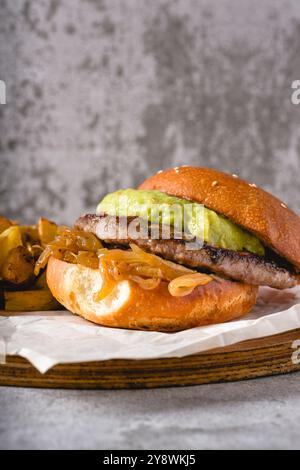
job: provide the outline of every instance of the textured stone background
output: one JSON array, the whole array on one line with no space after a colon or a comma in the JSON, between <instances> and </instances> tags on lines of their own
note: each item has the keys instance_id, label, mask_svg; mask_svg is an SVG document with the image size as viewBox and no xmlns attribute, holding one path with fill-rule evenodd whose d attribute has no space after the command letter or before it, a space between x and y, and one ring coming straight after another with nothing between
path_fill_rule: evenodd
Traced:
<instances>
[{"instance_id":1,"label":"textured stone background","mask_svg":"<svg viewBox=\"0 0 300 470\"><path fill-rule=\"evenodd\" d=\"M43 390L0 387L1 427L0 425L0 449L178 449L229 449L233 450L250 449L290 449L299 450L299 430L300 410L299 373L283 376L232 383L152 390L94 390ZM97 455L99 464L102 455Z\"/></svg>"},{"instance_id":2,"label":"textured stone background","mask_svg":"<svg viewBox=\"0 0 300 470\"><path fill-rule=\"evenodd\" d=\"M300 78L300 1L292 0L150 0L0 0L0 78L7 83L7 104L0 107L0 212L25 221L32 221L42 214L70 224L81 212L94 209L102 194L120 187L134 186L145 177L163 167L185 163L211 166L237 173L277 193L296 210L300 209L298 174L300 163L300 106L291 105L291 81Z\"/></svg>"}]
</instances>

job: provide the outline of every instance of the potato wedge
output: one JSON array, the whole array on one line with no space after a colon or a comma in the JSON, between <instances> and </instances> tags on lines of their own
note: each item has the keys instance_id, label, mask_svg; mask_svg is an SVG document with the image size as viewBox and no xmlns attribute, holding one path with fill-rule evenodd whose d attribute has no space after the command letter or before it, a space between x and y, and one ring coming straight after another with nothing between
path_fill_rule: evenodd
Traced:
<instances>
[{"instance_id":1,"label":"potato wedge","mask_svg":"<svg viewBox=\"0 0 300 470\"><path fill-rule=\"evenodd\" d=\"M0 216L0 234L13 225L13 222L8 219L4 217Z\"/></svg>"},{"instance_id":2,"label":"potato wedge","mask_svg":"<svg viewBox=\"0 0 300 470\"><path fill-rule=\"evenodd\" d=\"M2 266L5 260L11 251L15 248L23 245L22 243L22 239L20 230L19 226L12 226L3 231L0 235L0 274L1 272Z\"/></svg>"},{"instance_id":3,"label":"potato wedge","mask_svg":"<svg viewBox=\"0 0 300 470\"><path fill-rule=\"evenodd\" d=\"M22 291L10 291L4 292L5 311L40 311L55 310L59 310L63 308L53 297L49 289L38 289L40 290Z\"/></svg>"},{"instance_id":4,"label":"potato wedge","mask_svg":"<svg viewBox=\"0 0 300 470\"><path fill-rule=\"evenodd\" d=\"M38 223L38 231L41 244L44 246L51 242L55 237L57 232L58 227L55 223L44 218L40 218L39 222Z\"/></svg>"},{"instance_id":5,"label":"potato wedge","mask_svg":"<svg viewBox=\"0 0 300 470\"><path fill-rule=\"evenodd\" d=\"M27 283L33 279L34 275L34 259L25 247L21 246L17 246L11 250L2 265L0 274L3 281L9 282L13 284L23 284Z\"/></svg>"},{"instance_id":6,"label":"potato wedge","mask_svg":"<svg viewBox=\"0 0 300 470\"><path fill-rule=\"evenodd\" d=\"M44 218L40 219L37 225L18 225L14 222L0 216L0 308L4 308L7 311L14 311L19 312L24 311L55 310L63 308L53 297L47 285L45 271L38 277L34 277L34 266L36 261L44 247L55 238L58 228L56 224Z\"/></svg>"},{"instance_id":7,"label":"potato wedge","mask_svg":"<svg viewBox=\"0 0 300 470\"><path fill-rule=\"evenodd\" d=\"M24 245L26 245L26 243L35 244L39 244L40 242L39 233L37 225L23 225L19 227L21 228L20 229Z\"/></svg>"}]
</instances>

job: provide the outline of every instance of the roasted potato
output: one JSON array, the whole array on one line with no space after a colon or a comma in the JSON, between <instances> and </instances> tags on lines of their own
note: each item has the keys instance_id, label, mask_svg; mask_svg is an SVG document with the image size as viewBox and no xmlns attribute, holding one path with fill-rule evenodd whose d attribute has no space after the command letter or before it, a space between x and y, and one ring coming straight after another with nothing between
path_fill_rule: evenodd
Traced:
<instances>
[{"instance_id":1,"label":"roasted potato","mask_svg":"<svg viewBox=\"0 0 300 470\"><path fill-rule=\"evenodd\" d=\"M12 221L1 216L0 217L0 234L13 225L13 223Z\"/></svg>"},{"instance_id":2,"label":"roasted potato","mask_svg":"<svg viewBox=\"0 0 300 470\"><path fill-rule=\"evenodd\" d=\"M3 281L9 282L15 284L24 284L34 279L34 266L35 264L34 259L32 256L24 246L17 246L10 251L8 255L5 259L2 265L1 270L1 277Z\"/></svg>"},{"instance_id":3,"label":"roasted potato","mask_svg":"<svg viewBox=\"0 0 300 470\"><path fill-rule=\"evenodd\" d=\"M19 246L23 246L22 240L21 233L19 226L12 226L3 231L0 235L0 277L1 273L2 266L7 257L11 251L15 248Z\"/></svg>"},{"instance_id":4,"label":"roasted potato","mask_svg":"<svg viewBox=\"0 0 300 470\"><path fill-rule=\"evenodd\" d=\"M58 226L55 223L44 218L40 218L40 219L38 223L38 232L40 241L42 246L46 245L54 239L57 233Z\"/></svg>"},{"instance_id":5,"label":"roasted potato","mask_svg":"<svg viewBox=\"0 0 300 470\"><path fill-rule=\"evenodd\" d=\"M54 239L57 233L58 227L55 223L43 218L40 219L37 225L26 225L20 226L7 219L0 216L0 307L8 311L31 311L61 309L62 307L53 297L47 285L45 271L37 277L34 274L34 269L35 263L45 246Z\"/></svg>"},{"instance_id":6,"label":"roasted potato","mask_svg":"<svg viewBox=\"0 0 300 470\"><path fill-rule=\"evenodd\" d=\"M22 225L20 227L23 243L25 245L28 243L32 245L35 244L39 244L40 242L39 233L37 225Z\"/></svg>"},{"instance_id":7,"label":"roasted potato","mask_svg":"<svg viewBox=\"0 0 300 470\"><path fill-rule=\"evenodd\" d=\"M4 292L4 302L6 311L37 311L58 310L62 308L62 307L53 297L48 287L43 289L20 291L10 291Z\"/></svg>"}]
</instances>

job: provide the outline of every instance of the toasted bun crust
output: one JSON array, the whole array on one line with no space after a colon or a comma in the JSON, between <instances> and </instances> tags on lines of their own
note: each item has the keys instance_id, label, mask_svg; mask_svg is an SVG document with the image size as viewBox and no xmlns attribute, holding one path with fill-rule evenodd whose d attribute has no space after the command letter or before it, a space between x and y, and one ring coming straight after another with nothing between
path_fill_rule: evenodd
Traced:
<instances>
[{"instance_id":1,"label":"toasted bun crust","mask_svg":"<svg viewBox=\"0 0 300 470\"><path fill-rule=\"evenodd\" d=\"M260 240L294 265L300 270L300 217L287 207L278 199L267 192L239 178L213 169L184 166L165 170L156 174L143 182L138 189L156 189L171 195L198 202L233 221L233 222L256 235Z\"/></svg>"},{"instance_id":2,"label":"toasted bun crust","mask_svg":"<svg viewBox=\"0 0 300 470\"><path fill-rule=\"evenodd\" d=\"M256 302L257 292L256 287L226 280L213 281L205 286L197 287L190 295L183 297L173 297L168 293L167 283L162 282L159 287L153 290L144 290L132 281L120 281L111 294L101 301L96 302L92 296L101 289L103 281L100 271L85 267L81 265L70 264L52 257L48 261L47 274L47 283L54 297L69 310L93 322L104 326L146 330L164 331L168 332L182 330L198 326L228 321L246 314Z\"/></svg>"}]
</instances>

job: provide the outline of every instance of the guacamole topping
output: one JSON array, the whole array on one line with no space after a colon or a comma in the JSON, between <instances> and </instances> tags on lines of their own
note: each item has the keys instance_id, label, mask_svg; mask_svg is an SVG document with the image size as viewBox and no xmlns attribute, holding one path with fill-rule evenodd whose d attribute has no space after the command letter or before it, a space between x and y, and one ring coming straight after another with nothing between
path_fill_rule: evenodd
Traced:
<instances>
[{"instance_id":1,"label":"guacamole topping","mask_svg":"<svg viewBox=\"0 0 300 470\"><path fill-rule=\"evenodd\" d=\"M176 197L170 196L157 190L147 190L125 189L106 195L97 208L97 213L105 213L109 215L135 217L140 217L147 220L152 223L158 223L170 225L176 229L188 231L192 235L201 239L211 246L237 251L247 251L264 257L264 248L260 241L253 235L244 230L226 218L207 208L200 204Z\"/></svg>"}]
</instances>

